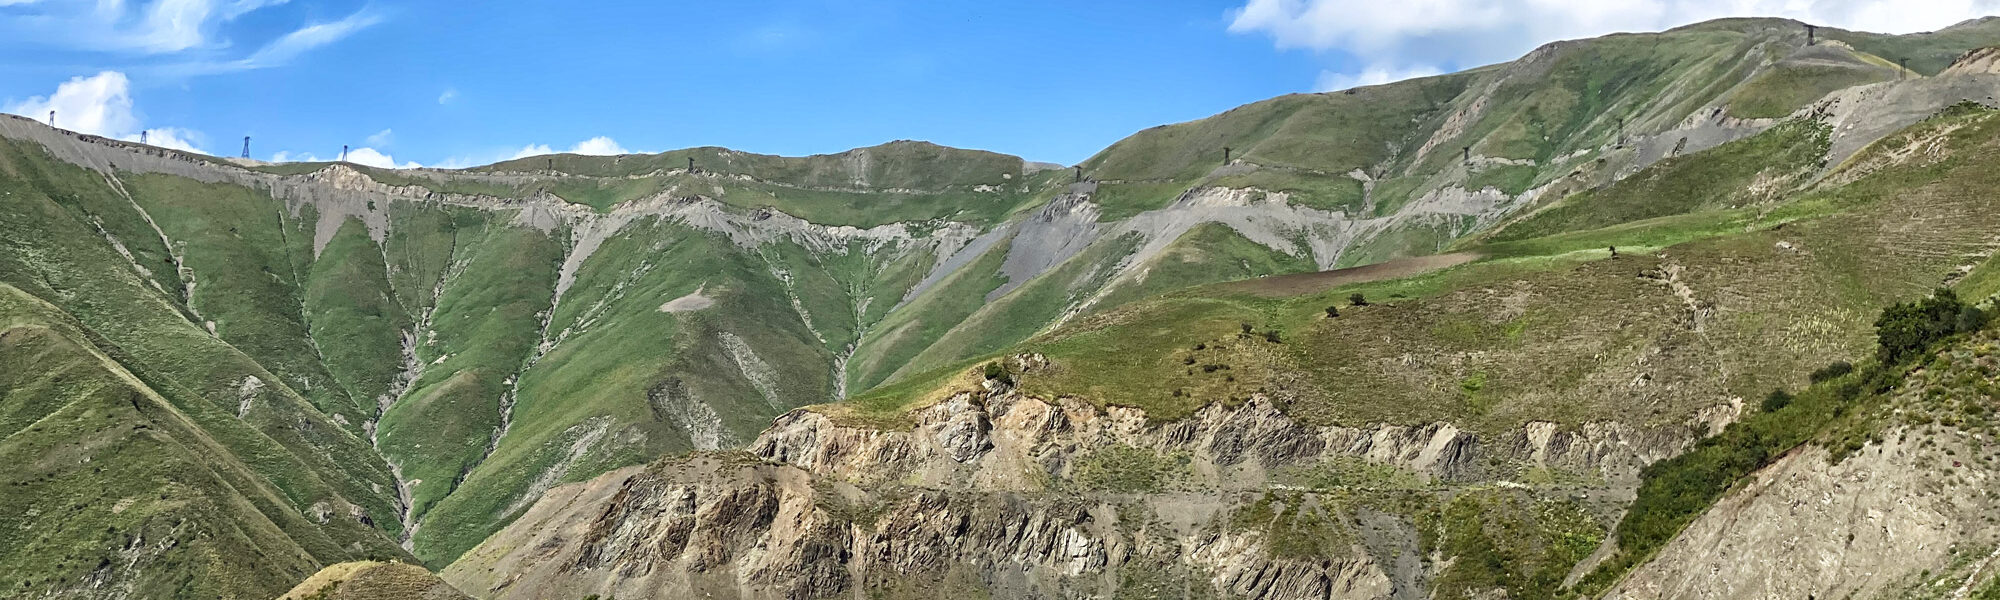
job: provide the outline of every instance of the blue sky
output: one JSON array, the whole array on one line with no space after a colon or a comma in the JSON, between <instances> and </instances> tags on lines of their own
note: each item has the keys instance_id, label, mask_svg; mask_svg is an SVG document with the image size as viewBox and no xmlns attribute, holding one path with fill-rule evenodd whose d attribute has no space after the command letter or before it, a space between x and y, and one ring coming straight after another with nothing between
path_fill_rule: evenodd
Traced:
<instances>
[{"instance_id":1,"label":"blue sky","mask_svg":"<svg viewBox=\"0 0 2000 600\"><path fill-rule=\"evenodd\" d=\"M60 127L134 139L233 156L250 134L256 159L329 159L349 144L356 162L459 167L549 151L638 152L708 145L787 155L834 152L896 139L918 139L1073 164L1140 128L1207 116L1241 104L1291 92L1321 91L1509 60L1547 40L1659 28L1721 16L1751 14L1789 16L1862 29L1899 32L1937 28L2000 9L2000 0L1633 0L1608 4L1591 0L1288 0L993 2L909 0L682 2L563 2L504 0L474 3L274 0L0 0L0 109L42 119L53 107Z\"/></svg>"}]
</instances>

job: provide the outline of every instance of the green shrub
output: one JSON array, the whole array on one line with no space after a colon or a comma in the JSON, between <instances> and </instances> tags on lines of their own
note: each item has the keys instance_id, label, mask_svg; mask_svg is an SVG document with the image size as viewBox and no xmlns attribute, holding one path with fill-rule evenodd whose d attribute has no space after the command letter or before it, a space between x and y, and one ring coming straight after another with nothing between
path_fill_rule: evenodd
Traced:
<instances>
[{"instance_id":1,"label":"green shrub","mask_svg":"<svg viewBox=\"0 0 2000 600\"><path fill-rule=\"evenodd\" d=\"M1812 372L1809 377L1810 381L1816 384L1838 378L1852 372L1854 368L1851 362L1845 361L1836 361Z\"/></svg>"},{"instance_id":2,"label":"green shrub","mask_svg":"<svg viewBox=\"0 0 2000 600\"><path fill-rule=\"evenodd\" d=\"M1325 310L1327 318L1336 318L1339 316L1339 312L1336 306L1328 305Z\"/></svg>"},{"instance_id":3,"label":"green shrub","mask_svg":"<svg viewBox=\"0 0 2000 600\"><path fill-rule=\"evenodd\" d=\"M983 368L983 374L985 379L990 380L996 380L1009 385L1013 383L1010 376L1005 367L997 361L986 363Z\"/></svg>"},{"instance_id":4,"label":"green shrub","mask_svg":"<svg viewBox=\"0 0 2000 600\"><path fill-rule=\"evenodd\" d=\"M1769 413L1775 412L1782 409L1791 403L1794 398L1791 394L1782 389L1773 389L1762 402L1760 407L1762 412Z\"/></svg>"},{"instance_id":5,"label":"green shrub","mask_svg":"<svg viewBox=\"0 0 2000 600\"><path fill-rule=\"evenodd\" d=\"M1989 314L1976 306L1969 305L1962 308L1956 320L1956 331L1962 333L1980 330L1986 325L1990 318Z\"/></svg>"},{"instance_id":6,"label":"green shrub","mask_svg":"<svg viewBox=\"0 0 2000 600\"><path fill-rule=\"evenodd\" d=\"M1364 294L1360 292L1355 292L1349 295L1350 304L1354 306L1368 306L1369 304Z\"/></svg>"},{"instance_id":7,"label":"green shrub","mask_svg":"<svg viewBox=\"0 0 2000 600\"><path fill-rule=\"evenodd\" d=\"M1899 365L1924 352L1934 344L1960 331L1961 315L1967 308L1952 290L1940 289L1928 298L1913 302L1898 303L1885 309L1875 323L1878 336L1877 358L1885 365ZM1983 313L1978 313L1979 325L1983 325Z\"/></svg>"},{"instance_id":8,"label":"green shrub","mask_svg":"<svg viewBox=\"0 0 2000 600\"><path fill-rule=\"evenodd\" d=\"M1906 370L1869 362L1861 367L1858 377L1843 378L1839 375L1857 370L1852 364L1838 363L1815 372L1822 382L1795 395L1776 389L1762 401L1761 412L1747 415L1717 435L1701 440L1683 454L1653 463L1641 470L1641 485L1632 504L1615 529L1620 551L1569 589L1570 597L1591 596L1604 590L1670 540L1738 482L1795 447L1818 436L1850 412L1863 409L1857 404L1875 398L1900 384ZM1907 305L1893 320L1885 310L1884 322L1909 319ZM1955 317L1956 309L1940 313Z\"/></svg>"}]
</instances>

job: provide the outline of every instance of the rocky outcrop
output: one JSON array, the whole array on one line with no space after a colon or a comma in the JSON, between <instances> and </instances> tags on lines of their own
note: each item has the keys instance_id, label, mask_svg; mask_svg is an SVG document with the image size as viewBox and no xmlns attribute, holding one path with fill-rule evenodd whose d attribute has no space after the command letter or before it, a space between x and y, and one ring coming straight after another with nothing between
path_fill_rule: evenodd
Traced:
<instances>
[{"instance_id":1,"label":"rocky outcrop","mask_svg":"<svg viewBox=\"0 0 2000 600\"><path fill-rule=\"evenodd\" d=\"M1832 136L1827 165L1836 167L1870 144L1936 114L1943 109L1961 102L1974 102L1990 106L2000 106L2000 75L1972 69L1959 69L1955 67L1935 77L1911 79L1858 86L1837 91L1802 111L1804 116L1822 121L1831 127Z\"/></svg>"},{"instance_id":2,"label":"rocky outcrop","mask_svg":"<svg viewBox=\"0 0 2000 600\"><path fill-rule=\"evenodd\" d=\"M744 452L675 458L551 491L522 518L453 565L444 575L461 588L498 599L598 595L625 598L794 598L873 597L917 588L925 598L963 588L1000 597L1099 598L1159 589L1258 599L1422 597L1426 574L1449 564L1448 556L1428 556L1411 566L1395 562L1405 550L1359 533L1360 516L1346 495L1369 486L1332 489L1293 475L1329 464L1369 464L1409 476L1397 492L1416 498L1448 499L1458 487L1489 485L1531 466L1573 470L1625 487L1645 463L1670 455L1734 416L1729 406L1688 424L1646 429L1608 422L1575 426L1531 422L1510 435L1485 437L1446 423L1360 427L1316 426L1295 421L1261 395L1233 405L1214 403L1184 421L1153 422L1141 410L1031 397L989 382L991 389L960 392L912 414L912 426L902 430L846 425L828 414L802 409L783 415ZM1394 521L1392 529L1414 531L1414 516L1368 512L1371 519ZM1311 551L1298 550L1300 535L1315 536ZM1310 528L1305 520L1271 515L1323 516Z\"/></svg>"},{"instance_id":3,"label":"rocky outcrop","mask_svg":"<svg viewBox=\"0 0 2000 600\"><path fill-rule=\"evenodd\" d=\"M2000 74L2000 47L1987 47L1972 50L1961 56L1939 75L1943 76L1986 74Z\"/></svg>"},{"instance_id":4,"label":"rocky outcrop","mask_svg":"<svg viewBox=\"0 0 2000 600\"><path fill-rule=\"evenodd\" d=\"M1591 472L1609 480L1632 480L1643 465L1667 457L1732 420L1738 408L1729 405L1705 411L1687 424L1646 429L1608 421L1567 427L1551 422L1529 422L1510 435L1486 439L1447 423L1363 427L1313 426L1296 421L1261 394L1235 405L1212 403L1184 421L1151 423L1141 410L1120 407L1100 408L1075 399L1048 401L1016 393L982 394L964 392L914 414L915 426L907 431L842 426L822 413L801 409L782 416L748 448L753 455L817 472L838 473L855 482L870 483L895 480L934 486L971 484L989 490L1030 491L1044 488L1046 482L1017 474L1036 470L1062 478L1071 477L1078 461L1094 450L1115 446L1142 449L1157 455L1185 455L1195 484L1234 489L1260 489L1274 470L1319 464L1345 456L1405 469L1425 478L1445 482L1505 479L1522 465Z\"/></svg>"},{"instance_id":5,"label":"rocky outcrop","mask_svg":"<svg viewBox=\"0 0 2000 600\"><path fill-rule=\"evenodd\" d=\"M1154 564L1196 579L1187 583L1247 598L1388 598L1393 590L1389 578L1359 547L1343 556L1296 559L1270 556L1260 533L1207 526L1224 522L1236 498L1181 493L1142 498L1047 494L997 494L912 488L881 495L789 465L765 462L741 455L708 455L663 463L641 472L622 471L589 483L556 490L514 526L446 570L447 579L495 598L569 597L590 594L628 598L740 597L783 598L862 597L863 590L890 590L921 581L944 586L954 573L971 576L977 587L1005 597L1108 597L1117 592L1140 564ZM513 536L536 531L529 545Z\"/></svg>"},{"instance_id":6,"label":"rocky outcrop","mask_svg":"<svg viewBox=\"0 0 2000 600\"><path fill-rule=\"evenodd\" d=\"M1917 586L1958 599L1993 568L1992 543L1999 531L1988 518L1996 507L1988 490L1995 473L1973 461L1957 436L1935 436L1900 430L1840 461L1833 459L1825 448L1807 445L1766 468L1739 490L1720 501L1605 597L1617 600L1663 599L1840 598L1901 597L1892 592Z\"/></svg>"},{"instance_id":7,"label":"rocky outcrop","mask_svg":"<svg viewBox=\"0 0 2000 600\"><path fill-rule=\"evenodd\" d=\"M330 565L310 577L279 598L279 600L469 600L471 599L420 566L389 562L357 561Z\"/></svg>"}]
</instances>

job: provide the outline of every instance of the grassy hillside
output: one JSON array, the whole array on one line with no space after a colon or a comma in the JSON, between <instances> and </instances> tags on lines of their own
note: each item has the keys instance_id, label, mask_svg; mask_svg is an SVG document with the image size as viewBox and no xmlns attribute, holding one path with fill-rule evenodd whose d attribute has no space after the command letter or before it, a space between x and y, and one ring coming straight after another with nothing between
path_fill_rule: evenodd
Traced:
<instances>
[{"instance_id":1,"label":"grassy hillside","mask_svg":"<svg viewBox=\"0 0 2000 600\"><path fill-rule=\"evenodd\" d=\"M1833 57L1805 59L1794 58L1781 61L1746 83L1732 95L1726 106L1728 115L1740 118L1781 118L1809 105L1835 91L1855 86L1897 79L1902 74L1897 66L1879 64L1882 60L1872 56L1858 56L1840 49Z\"/></svg>"},{"instance_id":2,"label":"grassy hillside","mask_svg":"<svg viewBox=\"0 0 2000 600\"><path fill-rule=\"evenodd\" d=\"M331 565L301 582L278 600L466 600L470 598L419 566L405 564L368 561L358 561Z\"/></svg>"},{"instance_id":3,"label":"grassy hillside","mask_svg":"<svg viewBox=\"0 0 2000 600\"><path fill-rule=\"evenodd\" d=\"M495 189L461 188L468 192L522 198L545 192L606 211L617 204L658 194L707 195L744 208L773 208L817 223L862 226L940 219L990 224L1050 194L1049 183L1068 180L1066 171L1035 169L1018 157L982 151L951 148L923 142L898 141L836 154L794 157L751 154L722 148L695 148L648 155L588 156L565 154L517 159L474 169L472 173L526 173L530 176ZM689 158L696 170L688 172Z\"/></svg>"},{"instance_id":4,"label":"grassy hillside","mask_svg":"<svg viewBox=\"0 0 2000 600\"><path fill-rule=\"evenodd\" d=\"M1779 117L1836 89L1894 77L1881 58L1831 45L1806 47L1802 28L1780 20L1742 20L1653 34L1634 34L1551 44L1514 63L1443 76L1333 93L1288 96L1242 107L1205 119L1144 130L1114 145L1082 164L1101 222L1167 208L1218 188L1368 221L1351 239L1300 228L1289 233L1344 268L1442 252L1533 200L1552 205L1507 227L1493 240L1522 240L1711 208L1746 206L1785 196L1809 181L1822 162L1828 135L1824 127L1802 122L1715 149L1693 148L1686 153L1719 153L1696 162L1680 157L1640 178L1619 180L1641 155L1627 144L1652 136L1685 140L1687 133L1657 134L1729 109ZM865 386L892 381L1007 347L1077 314L1109 308L1186 285L1312 270L1313 266L1270 247L1229 239L1214 228L1170 235L1197 235L1168 254L1121 258L1138 247L1159 247L1143 227L1136 237L1101 240L1035 282L998 298L942 333L905 327L882 330L893 338L865 343L853 378ZM1193 252L1234 256L1226 266L1175 267ZM883 376L878 365L889 355L919 357ZM968 295L927 300L928 305L961 305L978 300ZM1682 154L1661 146L1654 154Z\"/></svg>"},{"instance_id":5,"label":"grassy hillside","mask_svg":"<svg viewBox=\"0 0 2000 600\"><path fill-rule=\"evenodd\" d=\"M136 597L265 597L283 589L324 562L362 557L399 557L403 553L367 527L326 527L296 506L178 409L97 347L92 334L62 317L58 310L10 286L0 285L0 314L6 315L0 341L0 382L4 387L0 455L11 463L0 506L16 518L0 537L0 586L27 595L62 594L98 588Z\"/></svg>"},{"instance_id":6,"label":"grassy hillside","mask_svg":"<svg viewBox=\"0 0 2000 600\"><path fill-rule=\"evenodd\" d=\"M1289 279L1253 280L1171 293L1077 321L992 355L1039 354L1052 366L1011 375L1026 394L1145 409L1152 420L1176 420L1207 404L1270 395L1285 413L1310 423L1358 426L1447 422L1502 441L1525 422L1663 424L1684 422L1701 411L1748 400L1750 417L1684 455L1646 469L1636 503L1616 527L1618 552L1572 589L1560 583L1606 533L1589 519L1525 526L1520 519L1478 524L1479 516L1522 511L1521 500L1468 495L1410 517L1453 521L1440 541L1453 556L1493 556L1494 563L1455 561L1438 582L1536 597L1595 593L1644 560L1739 479L1798 444L1816 442L1850 450L1867 443L1881 418L1909 420L1910 410L1872 409L1909 365L1874 365L1877 317L1886 306L1923 297L1939 285L1956 285L1977 301L1989 295L1992 268L1990 232L2000 226L1982 192L2000 182L1986 165L2000 156L2000 110L1959 106L1873 145L1820 184L1795 189L1750 206L1719 203L1685 207L1686 212L1629 221L1580 221L1560 234L1469 248L1487 259L1413 277L1342 285L1298 296ZM980 360L975 356L822 410L845 422L891 427L907 423L901 416L979 380L962 374ZM1627 182L1661 181L1739 161L1745 156L1725 148L1659 164ZM1742 188L1736 178L1703 177L1687 191L1708 198ZM1788 403L1757 405L1773 389L1807 390ZM1821 369L1834 360L1861 364L1849 374ZM1776 135L1817 136L1810 127L1785 126ZM1946 375L1926 378L1933 383L1963 382ZM1530 535L1489 533L1524 527ZM1786 152L1762 155L1784 165Z\"/></svg>"},{"instance_id":7,"label":"grassy hillside","mask_svg":"<svg viewBox=\"0 0 2000 600\"><path fill-rule=\"evenodd\" d=\"M6 413L14 416L4 450L20 465L7 514L20 515L7 529L25 537L9 544L9 589L62 590L101 584L130 585L137 595L251 597L275 594L323 561L403 556L379 527L395 523L392 477L367 444L288 387L286 380L204 329L185 300L173 269L155 266L171 255L120 184L50 160L38 149L0 140L0 267L9 324Z\"/></svg>"},{"instance_id":8,"label":"grassy hillside","mask_svg":"<svg viewBox=\"0 0 2000 600\"><path fill-rule=\"evenodd\" d=\"M1659 34L1622 35L1550 45L1513 64L1334 93L1288 96L1241 107L1206 119L1141 131L1084 162L1085 174L1101 181L1105 220L1167 205L1183 190L1202 185L1243 186L1294 192L1297 202L1312 206L1353 209L1372 208L1382 215L1427 191L1446 185L1496 185L1516 193L1569 170L1555 159L1618 139L1621 133L1636 134L1665 128L1723 96L1768 58L1750 49L1783 42L1783 36L1764 30L1691 29ZM1462 146L1475 155L1525 161L1526 170L1498 170L1473 180L1461 163ZM1366 200L1350 172L1361 172L1381 181ZM1224 147L1231 148L1236 168L1220 169Z\"/></svg>"},{"instance_id":9,"label":"grassy hillside","mask_svg":"<svg viewBox=\"0 0 2000 600\"><path fill-rule=\"evenodd\" d=\"M1479 238L1497 242L1512 241L1578 231L1586 231L1624 223L1699 211L1753 207L1788 197L1797 188L1806 184L1822 163L1828 149L1828 130L1823 124L1797 120L1744 140L1736 141L1699 154L1668 159L1641 173L1604 188L1584 191L1521 217Z\"/></svg>"},{"instance_id":10,"label":"grassy hillside","mask_svg":"<svg viewBox=\"0 0 2000 600\"><path fill-rule=\"evenodd\" d=\"M1642 419L1671 421L1730 397L1748 397L1795 380L1828 357L1853 356L1866 347L1875 308L1929 290L1966 265L1960 254L1986 249L1985 232L1997 224L1977 197L1992 175L1977 165L2000 153L1992 110L1956 110L1881 143L1863 157L1901 156L1894 150L1916 138L1950 145L1928 164L1874 165L1852 183L1784 195L1773 205L1737 207L1727 203L1591 230L1592 220L1577 220L1568 232L1526 241L1470 247L1489 259L1411 278L1349 285L1303 296L1267 296L1254 281L1175 292L1084 319L997 353L1041 352L1061 368L1022 380L1023 389L1040 395L1079 397L1099 404L1142 407L1156 418L1172 419L1208 402L1268 393L1286 399L1288 412L1320 424L1420 423L1444 419L1496 432L1529 420L1575 422L1622 416L1640 406ZM1744 156L1726 148L1666 162L1626 181L1637 185L1735 164ZM1735 178L1702 177L1688 195L1705 198L1740 188ZM872 396L860 407L896 410L894 394ZM922 386L909 386L904 400L931 397ZM1785 153L1765 153L1774 164L1787 164ZM1816 136L1810 126L1792 127L1808 140ZM1632 390L1634 377L1653 382ZM1353 293L1370 300L1354 307Z\"/></svg>"},{"instance_id":11,"label":"grassy hillside","mask_svg":"<svg viewBox=\"0 0 2000 600\"><path fill-rule=\"evenodd\" d=\"M1923 75L1934 75L1942 71L1967 51L2000 43L2000 18L1986 17L1961 23L1938 31L1903 35L1892 35L1821 28L1819 34L1825 38L1843 41L1865 52L1895 62L1907 60L1909 69Z\"/></svg>"},{"instance_id":12,"label":"grassy hillside","mask_svg":"<svg viewBox=\"0 0 2000 600\"><path fill-rule=\"evenodd\" d=\"M1515 63L1352 91L1284 96L1200 120L1143 130L1083 163L1087 183L998 154L903 141L831 155L787 159L705 147L645 156L529 158L461 172L276 164L249 169L0 121L0 284L10 291L0 421L13 428L0 450L28 465L11 505L45 510L0 523L21 537L2 561L61 556L1 583L46 591L77 583L134 530L193 555L119 570L168 595L269 595L324 563L367 557L448 561L518 515L547 488L667 454L743 445L783 411L853 395L842 416L890 424L991 357L1040 352L1058 366L1020 381L1027 392L1145 409L1158 420L1264 393L1310 424L1453 423L1489 435L1538 419L1571 425L1603 417L1665 423L1799 380L1817 362L1864 352L1874 310L1952 280L1969 294L2000 290L2000 268L1980 262L1996 223L1978 199L1991 185L1991 114L1968 107L1904 133L1824 174L1829 131L1814 122L1740 126L1684 152L1659 145L1732 117L1781 117L1837 89L1888 78L1893 59L1992 44L1989 22L1906 38L1827 32L1833 43L1808 48L1796 23L1747 20L1549 45ZM1498 496L1476 502L1545 528L1528 506ZM1314 272L1322 263L1380 269L1281 280L1258 277ZM136 490L172 488L156 507ZM1397 259L1464 249L1435 263ZM131 497L130 512L93 513ZM1470 528L1463 548L1492 544ZM81 518L45 512L69 502ZM1534 556L1568 556L1554 542Z\"/></svg>"}]
</instances>

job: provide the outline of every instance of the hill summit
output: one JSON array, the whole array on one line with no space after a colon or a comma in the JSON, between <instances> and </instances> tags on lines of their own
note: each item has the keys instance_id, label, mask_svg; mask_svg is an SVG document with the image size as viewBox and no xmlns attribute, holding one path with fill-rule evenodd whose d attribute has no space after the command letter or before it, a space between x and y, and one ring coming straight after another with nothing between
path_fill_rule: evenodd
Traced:
<instances>
[{"instance_id":1,"label":"hill summit","mask_svg":"<svg viewBox=\"0 0 2000 600\"><path fill-rule=\"evenodd\" d=\"M1896 443L1985 435L1979 365L1996 276L1994 189L2000 20L1899 37L1822 28L1812 44L1796 21L1736 19L1547 45L1512 63L1340 92L1289 95L1134 134L1070 169L908 140L814 157L776 157L705 147L648 155L535 157L464 170L389 170L344 163L244 164L0 118L0 458L10 459L0 512L0 589L59 597L275 597L331 567L314 594L392 567L339 567L357 561L426 565L474 597L927 597L957 592L1005 597L1645 597L1888 594L1986 586L1990 532L1960 519L1984 506L1893 503L1846 484L1772 489L1773 477L1853 479L1943 460ZM1851 530L1854 547L1811 541L1817 561L1762 559L1702 570L1781 529L1716 521L1824 492L1892 531L1924 528L1924 552L1899 552L1873 530ZM1900 422L1896 407L1951 398L1929 423ZM1897 355L1880 354L1877 324L1907 326Z\"/></svg>"}]
</instances>

